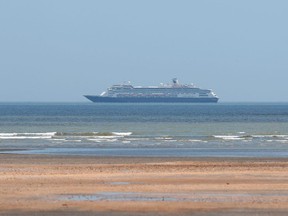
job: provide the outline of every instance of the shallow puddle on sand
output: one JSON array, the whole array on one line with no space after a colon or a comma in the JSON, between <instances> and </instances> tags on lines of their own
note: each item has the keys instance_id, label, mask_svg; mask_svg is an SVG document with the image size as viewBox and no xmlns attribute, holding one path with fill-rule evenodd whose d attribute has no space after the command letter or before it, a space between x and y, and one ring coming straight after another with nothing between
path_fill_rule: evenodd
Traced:
<instances>
[{"instance_id":1,"label":"shallow puddle on sand","mask_svg":"<svg viewBox=\"0 0 288 216\"><path fill-rule=\"evenodd\" d=\"M113 185L128 185L131 183L129 182L111 182L108 184Z\"/></svg>"},{"instance_id":2,"label":"shallow puddle on sand","mask_svg":"<svg viewBox=\"0 0 288 216\"><path fill-rule=\"evenodd\" d=\"M162 195L164 194L158 193L160 194L148 193L143 193L123 192L100 192L102 193L98 193L89 195L61 195L60 198L61 199L73 201L177 201L177 199L172 197L166 197Z\"/></svg>"},{"instance_id":3,"label":"shallow puddle on sand","mask_svg":"<svg viewBox=\"0 0 288 216\"><path fill-rule=\"evenodd\" d=\"M288 194L284 194L266 193L262 194L258 193L253 193L249 194L245 193L203 193L199 192L195 193L163 193L125 192L99 192L101 193L89 194L79 194L61 195L58 197L60 200L75 201L156 201L179 202L226 202L255 202L253 201L262 202L270 202L288 201Z\"/></svg>"}]
</instances>

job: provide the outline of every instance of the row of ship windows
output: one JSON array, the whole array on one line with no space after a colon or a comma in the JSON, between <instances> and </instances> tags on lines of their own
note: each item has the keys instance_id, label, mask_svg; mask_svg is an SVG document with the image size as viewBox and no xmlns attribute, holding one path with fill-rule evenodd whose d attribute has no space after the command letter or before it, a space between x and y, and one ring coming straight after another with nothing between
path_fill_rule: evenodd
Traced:
<instances>
[{"instance_id":1,"label":"row of ship windows","mask_svg":"<svg viewBox=\"0 0 288 216\"><path fill-rule=\"evenodd\" d=\"M109 93L154 93L152 92L159 93L193 93L206 94L210 92L209 90L194 90L196 91L188 90L179 90L175 91L174 89L174 91L168 90L150 90L148 91L144 90L146 91L141 90L137 91L139 90L130 90L128 91L124 89L122 91L122 89L120 90L109 90Z\"/></svg>"}]
</instances>

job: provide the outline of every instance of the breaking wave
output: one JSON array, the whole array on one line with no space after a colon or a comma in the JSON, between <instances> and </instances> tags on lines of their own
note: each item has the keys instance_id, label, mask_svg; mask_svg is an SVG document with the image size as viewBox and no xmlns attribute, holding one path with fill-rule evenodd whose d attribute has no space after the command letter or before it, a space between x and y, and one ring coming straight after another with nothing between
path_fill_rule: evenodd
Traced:
<instances>
[{"instance_id":1,"label":"breaking wave","mask_svg":"<svg viewBox=\"0 0 288 216\"><path fill-rule=\"evenodd\" d=\"M217 139L228 140L256 140L254 139L264 140L268 141L269 139L271 142L271 138L273 140L281 139L279 140L288 140L288 135L281 135L270 134L266 135L217 135L211 136Z\"/></svg>"},{"instance_id":2,"label":"breaking wave","mask_svg":"<svg viewBox=\"0 0 288 216\"><path fill-rule=\"evenodd\" d=\"M124 137L132 135L132 132L70 132L52 132L36 133L32 132L34 133L0 133L0 140L11 139L19 140L20 139L47 139L60 140L75 138L92 138L96 137L99 139L103 138L104 139Z\"/></svg>"},{"instance_id":3,"label":"breaking wave","mask_svg":"<svg viewBox=\"0 0 288 216\"><path fill-rule=\"evenodd\" d=\"M44 133L0 133L0 139L50 139L57 134L55 133L57 132L46 132Z\"/></svg>"},{"instance_id":4,"label":"breaking wave","mask_svg":"<svg viewBox=\"0 0 288 216\"><path fill-rule=\"evenodd\" d=\"M98 136L129 136L133 133L131 132L71 132L73 133L67 132L57 132L56 131L55 136L81 136L83 137L87 136L85 137Z\"/></svg>"},{"instance_id":5,"label":"breaking wave","mask_svg":"<svg viewBox=\"0 0 288 216\"><path fill-rule=\"evenodd\" d=\"M13 133L9 132L5 133L0 133L0 139L1 145L9 147L14 146L26 146L35 147L37 146L48 147L54 146L61 147L109 147L170 147L205 148L210 147L245 146L249 145L252 146L269 146L273 147L277 146L286 146L288 143L288 134L249 134L244 132L231 134L205 135L199 135L195 134L180 136L174 135L142 134L127 131L111 132L107 131L99 132L90 132L49 132Z\"/></svg>"}]
</instances>

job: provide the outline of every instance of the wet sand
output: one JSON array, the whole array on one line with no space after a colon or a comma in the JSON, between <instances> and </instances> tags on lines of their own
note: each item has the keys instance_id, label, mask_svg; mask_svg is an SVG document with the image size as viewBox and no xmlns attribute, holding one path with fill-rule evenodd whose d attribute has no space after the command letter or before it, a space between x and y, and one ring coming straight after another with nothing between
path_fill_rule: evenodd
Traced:
<instances>
[{"instance_id":1,"label":"wet sand","mask_svg":"<svg viewBox=\"0 0 288 216\"><path fill-rule=\"evenodd\" d=\"M127 215L239 215L288 215L288 159L206 158L174 158L92 157L29 155L0 154L0 215Z\"/></svg>"}]
</instances>

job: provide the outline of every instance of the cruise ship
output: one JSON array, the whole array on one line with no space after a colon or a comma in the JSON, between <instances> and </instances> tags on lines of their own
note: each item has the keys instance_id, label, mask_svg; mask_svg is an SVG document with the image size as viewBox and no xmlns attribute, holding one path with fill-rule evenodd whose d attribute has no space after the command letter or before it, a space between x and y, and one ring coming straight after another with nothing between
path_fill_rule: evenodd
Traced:
<instances>
[{"instance_id":1,"label":"cruise ship","mask_svg":"<svg viewBox=\"0 0 288 216\"><path fill-rule=\"evenodd\" d=\"M171 84L160 84L160 86L148 86L150 87L134 86L129 83L124 84L114 85L106 90L106 91L99 95L83 95L88 99L96 103L109 103L113 102L120 103L217 103L219 99L213 91L209 89L202 89L197 87L192 84L187 85L185 84L180 84L177 78L174 78Z\"/></svg>"}]
</instances>

